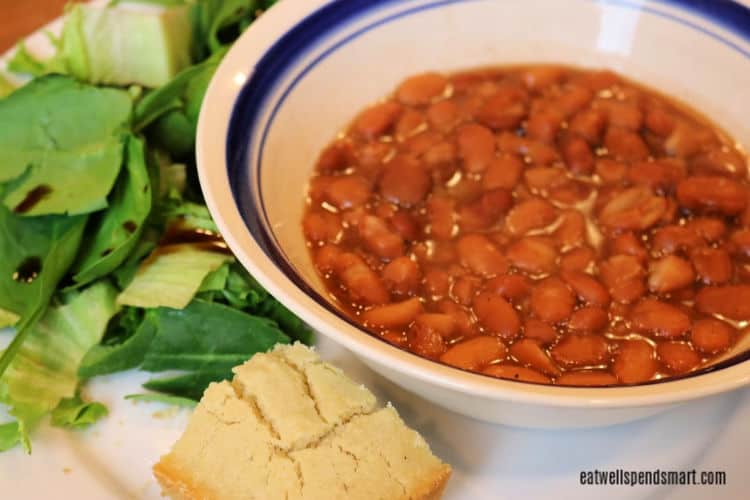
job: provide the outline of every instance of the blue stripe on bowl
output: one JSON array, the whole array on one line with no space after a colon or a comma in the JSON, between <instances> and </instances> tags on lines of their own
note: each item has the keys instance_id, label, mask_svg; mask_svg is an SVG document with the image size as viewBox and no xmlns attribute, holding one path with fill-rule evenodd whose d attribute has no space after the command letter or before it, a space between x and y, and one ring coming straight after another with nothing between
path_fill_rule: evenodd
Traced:
<instances>
[{"instance_id":1,"label":"blue stripe on bowl","mask_svg":"<svg viewBox=\"0 0 750 500\"><path fill-rule=\"evenodd\" d=\"M256 63L250 76L237 97L230 120L226 142L226 162L232 193L241 215L255 241L264 252L296 286L328 310L356 328L361 327L314 289L301 277L289 261L272 233L263 202L263 194L253 187L260 186L260 170L248 172L250 139L258 128L261 114L268 107L267 96L273 95L279 83L302 57L309 53L321 40L335 32L338 27L349 24L371 12L396 5L405 5L406 9L393 13L366 25L330 46L297 73L272 106L269 120L264 124L257 153L258 164L262 165L263 150L268 133L278 111L292 90L314 67L336 50L374 28L403 17L462 1L492 1L488 0L438 0L421 4L414 0L334 0L308 16L283 35ZM678 7L727 29L750 43L750 9L732 0L646 0L646 4L629 0L581 0L621 6L664 18L695 30L720 42L750 59L750 52L722 35L688 20L656 8L660 4ZM688 378L719 370L750 359L749 351L716 365L668 380ZM652 381L641 385L665 382Z\"/></svg>"}]
</instances>

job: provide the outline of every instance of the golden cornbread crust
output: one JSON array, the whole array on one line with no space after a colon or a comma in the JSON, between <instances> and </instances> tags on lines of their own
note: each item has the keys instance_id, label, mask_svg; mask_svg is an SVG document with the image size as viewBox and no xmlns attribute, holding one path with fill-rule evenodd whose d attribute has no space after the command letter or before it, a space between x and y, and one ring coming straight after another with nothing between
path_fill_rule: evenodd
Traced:
<instances>
[{"instance_id":1,"label":"golden cornbread crust","mask_svg":"<svg viewBox=\"0 0 750 500\"><path fill-rule=\"evenodd\" d=\"M165 493L176 500L250 500L254 499L345 500L417 500L440 499L451 472L450 467L435 457L422 437L404 424L393 407L378 408L372 392L348 379L340 370L321 361L315 352L299 344L278 347L269 353L258 354L245 364L236 368L234 380L209 386L183 434L170 453L154 466L154 473Z\"/></svg>"}]
</instances>

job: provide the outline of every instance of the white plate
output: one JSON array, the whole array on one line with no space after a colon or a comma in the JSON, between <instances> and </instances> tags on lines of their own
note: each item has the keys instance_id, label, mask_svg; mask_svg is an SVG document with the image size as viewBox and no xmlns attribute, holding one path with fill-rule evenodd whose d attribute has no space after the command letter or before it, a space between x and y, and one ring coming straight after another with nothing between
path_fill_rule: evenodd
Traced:
<instances>
[{"instance_id":1,"label":"white plate","mask_svg":"<svg viewBox=\"0 0 750 500\"><path fill-rule=\"evenodd\" d=\"M730 499L745 498L750 487L750 475L746 470L747 448L750 441L750 389L699 402L634 423L593 430L563 431L531 431L480 423L435 406L392 385L357 361L351 354L321 337L318 348L323 358L343 368L352 377L370 386L383 401L393 401L408 424L421 431L439 456L454 466L454 474L446 494L446 499L602 499ZM159 489L149 469L166 452L184 428L190 413L156 404L134 403L122 399L125 394L141 392L140 384L150 375L135 371L96 379L86 388L89 396L108 405L111 415L85 432L69 432L43 425L34 435L31 457L18 448L0 455L0 499L31 500L57 498L95 499L160 498ZM597 469L708 471L726 471L726 486L595 487L579 485L580 472ZM28 44L34 52L49 50L44 37L36 34Z\"/></svg>"}]
</instances>

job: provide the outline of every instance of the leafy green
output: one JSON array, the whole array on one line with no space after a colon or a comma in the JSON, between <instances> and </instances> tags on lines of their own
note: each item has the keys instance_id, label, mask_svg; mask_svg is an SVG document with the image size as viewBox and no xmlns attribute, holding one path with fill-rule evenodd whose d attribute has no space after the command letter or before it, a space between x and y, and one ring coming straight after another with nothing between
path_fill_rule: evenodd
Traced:
<instances>
[{"instance_id":1,"label":"leafy green","mask_svg":"<svg viewBox=\"0 0 750 500\"><path fill-rule=\"evenodd\" d=\"M0 206L0 276L0 307L4 312L6 327L11 313L18 318L17 333L11 343L0 357L0 378L8 366L26 338L31 333L30 327L44 311L58 284L67 271L74 259L79 246L86 222L86 216L67 217L55 216L25 218L14 215L3 206Z\"/></svg>"},{"instance_id":2,"label":"leafy green","mask_svg":"<svg viewBox=\"0 0 750 500\"><path fill-rule=\"evenodd\" d=\"M77 372L81 361L88 350L100 342L110 319L116 312L114 287L105 282L99 282L84 290L72 295L72 299L66 304L50 308L30 330L28 336L0 381L0 400L11 407L11 414L30 430L43 415L51 411L65 398L74 397L79 381Z\"/></svg>"},{"instance_id":3,"label":"leafy green","mask_svg":"<svg viewBox=\"0 0 750 500\"><path fill-rule=\"evenodd\" d=\"M131 111L131 101L127 92L84 85L62 76L49 76L36 79L0 102L0 183L5 183L4 203L9 209L22 212L25 216L51 214L79 214L101 209L107 205L107 197L120 171L123 153L123 133L129 122ZM39 194L37 202L28 204L34 192Z\"/></svg>"},{"instance_id":4,"label":"leafy green","mask_svg":"<svg viewBox=\"0 0 750 500\"><path fill-rule=\"evenodd\" d=\"M198 292L220 291L225 288L229 274L229 264L225 263L222 266L208 274L200 285Z\"/></svg>"},{"instance_id":5,"label":"leafy green","mask_svg":"<svg viewBox=\"0 0 750 500\"><path fill-rule=\"evenodd\" d=\"M227 370L203 370L174 376L152 379L143 384L143 388L197 401L201 399L205 390L210 383L228 379L232 377L232 372Z\"/></svg>"},{"instance_id":6,"label":"leafy green","mask_svg":"<svg viewBox=\"0 0 750 500\"><path fill-rule=\"evenodd\" d=\"M206 276L232 258L230 255L210 249L205 249L189 244L178 244L156 249L143 263L133 279L117 299L119 304L150 308L163 306L181 309L187 305L199 289Z\"/></svg>"},{"instance_id":7,"label":"leafy green","mask_svg":"<svg viewBox=\"0 0 750 500\"><path fill-rule=\"evenodd\" d=\"M7 65L8 70L13 72L26 74L37 77L48 73L49 71L47 64L39 60L30 53L23 42L22 42L17 45L16 50L13 56L10 60Z\"/></svg>"},{"instance_id":8,"label":"leafy green","mask_svg":"<svg viewBox=\"0 0 750 500\"><path fill-rule=\"evenodd\" d=\"M13 84L6 79L1 73L0 75L0 99L1 99L12 93L16 88Z\"/></svg>"},{"instance_id":9,"label":"leafy green","mask_svg":"<svg viewBox=\"0 0 750 500\"><path fill-rule=\"evenodd\" d=\"M225 48L225 44L220 39L220 33L233 25L238 25L245 19L254 19L256 10L260 7L257 0L199 0L195 5L195 37L206 45L200 48L200 55L206 50L212 54Z\"/></svg>"},{"instance_id":10,"label":"leafy green","mask_svg":"<svg viewBox=\"0 0 750 500\"><path fill-rule=\"evenodd\" d=\"M96 376L113 373L130 369L140 366L157 332L158 328L153 314L147 314L135 329L131 324L132 333L128 335L125 331L125 338L118 343L107 345L96 345L89 350L81 362L78 373L81 378L90 378Z\"/></svg>"},{"instance_id":11,"label":"leafy green","mask_svg":"<svg viewBox=\"0 0 750 500\"><path fill-rule=\"evenodd\" d=\"M63 399L51 413L51 421L53 426L77 429L83 429L89 426L108 415L108 408L101 403L97 402L86 402L81 399L79 395L73 396L75 397Z\"/></svg>"},{"instance_id":12,"label":"leafy green","mask_svg":"<svg viewBox=\"0 0 750 500\"><path fill-rule=\"evenodd\" d=\"M124 396L126 400L131 400L135 402L158 403L186 408L194 408L197 404L196 400L188 398L154 393L148 393L146 394L133 394Z\"/></svg>"},{"instance_id":13,"label":"leafy green","mask_svg":"<svg viewBox=\"0 0 750 500\"><path fill-rule=\"evenodd\" d=\"M9 422L4 424L0 424L0 452L9 450L16 447L20 443L28 453L31 451L31 444L29 443L28 434L24 430L20 422Z\"/></svg>"},{"instance_id":14,"label":"leafy green","mask_svg":"<svg viewBox=\"0 0 750 500\"><path fill-rule=\"evenodd\" d=\"M113 193L109 208L99 221L95 232L90 239L90 243L79 258L74 279L78 284L84 284L108 274L123 263L138 242L145 221L150 212L152 195L149 177L145 162L144 143L140 140L132 136L127 143L126 167Z\"/></svg>"}]
</instances>

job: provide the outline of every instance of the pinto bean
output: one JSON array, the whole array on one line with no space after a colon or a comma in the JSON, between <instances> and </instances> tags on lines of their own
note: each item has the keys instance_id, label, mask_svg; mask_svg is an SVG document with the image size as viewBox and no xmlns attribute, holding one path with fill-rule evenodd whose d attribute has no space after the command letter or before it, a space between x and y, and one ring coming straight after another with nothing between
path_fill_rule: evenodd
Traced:
<instances>
[{"instance_id":1,"label":"pinto bean","mask_svg":"<svg viewBox=\"0 0 750 500\"><path fill-rule=\"evenodd\" d=\"M319 157L316 166L316 171L327 174L343 170L355 163L356 157L351 140L342 139L334 142L325 148Z\"/></svg>"},{"instance_id":2,"label":"pinto bean","mask_svg":"<svg viewBox=\"0 0 750 500\"><path fill-rule=\"evenodd\" d=\"M569 85L560 96L556 103L566 116L572 116L587 106L593 97L593 92L587 87L580 85Z\"/></svg>"},{"instance_id":3,"label":"pinto bean","mask_svg":"<svg viewBox=\"0 0 750 500\"><path fill-rule=\"evenodd\" d=\"M419 298L414 297L401 302L374 307L362 313L361 316L366 325L387 328L394 328L407 326L423 311L423 307Z\"/></svg>"},{"instance_id":4,"label":"pinto bean","mask_svg":"<svg viewBox=\"0 0 750 500\"><path fill-rule=\"evenodd\" d=\"M450 295L459 303L467 306L471 304L474 296L478 288L479 284L476 279L469 277L462 277L455 280L451 288Z\"/></svg>"},{"instance_id":5,"label":"pinto bean","mask_svg":"<svg viewBox=\"0 0 750 500\"><path fill-rule=\"evenodd\" d=\"M550 376L556 376L560 374L560 370L536 341L529 339L519 339L510 346L510 353L519 363Z\"/></svg>"},{"instance_id":6,"label":"pinto bean","mask_svg":"<svg viewBox=\"0 0 750 500\"><path fill-rule=\"evenodd\" d=\"M390 223L394 231L405 240L417 240L420 234L421 230L418 223L414 218L414 217L407 212L403 211L397 211L390 219Z\"/></svg>"},{"instance_id":7,"label":"pinto bean","mask_svg":"<svg viewBox=\"0 0 750 500\"><path fill-rule=\"evenodd\" d=\"M744 229L742 230L736 231L731 235L730 239L731 245L730 250L731 248L732 253L746 257L750 257L750 230Z\"/></svg>"},{"instance_id":8,"label":"pinto bean","mask_svg":"<svg viewBox=\"0 0 750 500\"><path fill-rule=\"evenodd\" d=\"M389 293L377 274L357 255L349 252L344 252L338 256L335 265L335 272L341 282L346 288L354 301L368 305L378 305L387 303L390 300Z\"/></svg>"},{"instance_id":9,"label":"pinto bean","mask_svg":"<svg viewBox=\"0 0 750 500\"><path fill-rule=\"evenodd\" d=\"M609 303L610 299L610 294L604 286L591 276L581 271L563 271L561 276L572 289L578 297L581 300L592 306L606 307Z\"/></svg>"},{"instance_id":10,"label":"pinto bean","mask_svg":"<svg viewBox=\"0 0 750 500\"><path fill-rule=\"evenodd\" d=\"M586 223L585 218L581 212L577 210L568 210L562 213L559 226L555 231L554 236L558 244L564 248L578 247L586 243Z\"/></svg>"},{"instance_id":11,"label":"pinto bean","mask_svg":"<svg viewBox=\"0 0 750 500\"><path fill-rule=\"evenodd\" d=\"M495 156L495 139L490 129L476 124L468 124L459 128L457 136L457 140L460 156L463 160L463 167L468 172L476 173L485 171Z\"/></svg>"},{"instance_id":12,"label":"pinto bean","mask_svg":"<svg viewBox=\"0 0 750 500\"><path fill-rule=\"evenodd\" d=\"M515 129L520 123L525 116L527 111L526 101L528 97L523 89L519 87L509 86L503 86L495 94L488 98L478 111L476 116L478 121L491 128L496 129Z\"/></svg>"},{"instance_id":13,"label":"pinto bean","mask_svg":"<svg viewBox=\"0 0 750 500\"><path fill-rule=\"evenodd\" d=\"M484 290L488 292L496 293L501 295L509 301L516 302L526 297L530 291L531 287L529 279L522 275L518 274L504 274L490 279L485 283Z\"/></svg>"},{"instance_id":14,"label":"pinto bean","mask_svg":"<svg viewBox=\"0 0 750 500\"><path fill-rule=\"evenodd\" d=\"M693 176L680 182L677 188L677 198L681 205L687 209L702 212L718 212L728 215L736 215L742 212L747 205L748 193L745 187L733 180L724 177L712 176Z\"/></svg>"},{"instance_id":15,"label":"pinto bean","mask_svg":"<svg viewBox=\"0 0 750 500\"><path fill-rule=\"evenodd\" d=\"M534 318L530 318L525 321L523 329L524 331L524 337L528 339L532 339L543 345L548 345L553 343L558 337L558 333L553 326L540 320Z\"/></svg>"},{"instance_id":16,"label":"pinto bean","mask_svg":"<svg viewBox=\"0 0 750 500\"><path fill-rule=\"evenodd\" d=\"M532 139L548 143L553 143L561 126L562 122L564 118L560 112L552 108L547 108L531 113L526 123L525 130L528 137Z\"/></svg>"},{"instance_id":17,"label":"pinto bean","mask_svg":"<svg viewBox=\"0 0 750 500\"><path fill-rule=\"evenodd\" d=\"M475 371L479 370L493 362L504 360L507 354L507 349L504 343L496 337L490 336L479 336L454 345L441 356L440 361L449 365L467 370Z\"/></svg>"},{"instance_id":18,"label":"pinto bean","mask_svg":"<svg viewBox=\"0 0 750 500\"><path fill-rule=\"evenodd\" d=\"M722 239L727 231L726 224L721 219L710 217L698 217L687 222L686 228L709 242L716 242Z\"/></svg>"},{"instance_id":19,"label":"pinto bean","mask_svg":"<svg viewBox=\"0 0 750 500\"><path fill-rule=\"evenodd\" d=\"M666 199L653 194L650 189L642 187L634 187L623 191L613 197L605 206L599 215L601 223L612 228L627 230L644 230L657 223L667 209Z\"/></svg>"},{"instance_id":20,"label":"pinto bean","mask_svg":"<svg viewBox=\"0 0 750 500\"><path fill-rule=\"evenodd\" d=\"M441 333L437 330L423 323L414 322L409 329L407 333L407 340L409 349L417 355L431 359L438 359L447 349L446 343Z\"/></svg>"},{"instance_id":21,"label":"pinto bean","mask_svg":"<svg viewBox=\"0 0 750 500\"><path fill-rule=\"evenodd\" d=\"M565 78L565 69L555 66L536 66L536 67L524 69L520 76L527 89L534 91L539 91L545 88L560 82Z\"/></svg>"},{"instance_id":22,"label":"pinto bean","mask_svg":"<svg viewBox=\"0 0 750 500\"><path fill-rule=\"evenodd\" d=\"M432 148L445 141L443 135L435 131L429 130L423 130L425 131L418 132L405 139L401 148L404 155L409 155L414 158L418 158L424 155Z\"/></svg>"},{"instance_id":23,"label":"pinto bean","mask_svg":"<svg viewBox=\"0 0 750 500\"><path fill-rule=\"evenodd\" d=\"M480 324L486 333L499 336L507 340L511 339L517 336L520 330L521 324L517 313L513 307L501 296L497 294L482 292L475 297L473 303L473 310Z\"/></svg>"},{"instance_id":24,"label":"pinto bean","mask_svg":"<svg viewBox=\"0 0 750 500\"><path fill-rule=\"evenodd\" d=\"M523 163L517 156L509 154L503 154L490 161L483 176L482 182L485 189L494 189L498 188L509 189L513 189L519 181L523 167Z\"/></svg>"},{"instance_id":25,"label":"pinto bean","mask_svg":"<svg viewBox=\"0 0 750 500\"><path fill-rule=\"evenodd\" d=\"M608 313L603 309L598 307L589 306L577 310L572 314L568 323L568 328L572 331L594 333L600 332L606 328L609 320Z\"/></svg>"},{"instance_id":26,"label":"pinto bean","mask_svg":"<svg viewBox=\"0 0 750 500\"><path fill-rule=\"evenodd\" d=\"M579 248L575 248L566 252L561 256L559 266L561 271L587 271L592 267L596 256L595 252L589 247L581 247Z\"/></svg>"},{"instance_id":27,"label":"pinto bean","mask_svg":"<svg viewBox=\"0 0 750 500\"><path fill-rule=\"evenodd\" d=\"M612 240L610 250L611 254L616 255L629 255L635 257L643 262L649 257L641 239L631 232L627 232L619 235Z\"/></svg>"},{"instance_id":28,"label":"pinto bean","mask_svg":"<svg viewBox=\"0 0 750 500\"><path fill-rule=\"evenodd\" d=\"M708 285L719 285L727 282L731 279L733 267L730 257L726 250L718 248L699 248L692 251L690 255L692 263L699 280Z\"/></svg>"},{"instance_id":29,"label":"pinto bean","mask_svg":"<svg viewBox=\"0 0 750 500\"><path fill-rule=\"evenodd\" d=\"M648 281L648 286L651 291L655 293L665 293L674 291L685 287L692 284L695 279L695 273L690 262L682 258L673 255L669 255L658 260L652 262L650 266Z\"/></svg>"},{"instance_id":30,"label":"pinto bean","mask_svg":"<svg viewBox=\"0 0 750 500\"><path fill-rule=\"evenodd\" d=\"M466 232L476 231L493 226L498 220L502 214L506 212L513 204L513 199L511 193L505 189L494 189L484 193L476 200L462 207L459 211L459 224L462 230Z\"/></svg>"},{"instance_id":31,"label":"pinto bean","mask_svg":"<svg viewBox=\"0 0 750 500\"><path fill-rule=\"evenodd\" d=\"M705 354L714 355L726 350L731 346L734 336L734 328L725 322L711 318L697 320L694 324L691 333L691 344L697 350Z\"/></svg>"},{"instance_id":32,"label":"pinto bean","mask_svg":"<svg viewBox=\"0 0 750 500\"><path fill-rule=\"evenodd\" d=\"M664 143L664 149L669 155L682 158L686 158L694 155L715 141L715 138L710 131L684 122L676 122Z\"/></svg>"},{"instance_id":33,"label":"pinto bean","mask_svg":"<svg viewBox=\"0 0 750 500\"><path fill-rule=\"evenodd\" d=\"M350 209L362 205L368 200L371 193L370 185L363 177L356 175L348 175L334 178L326 187L324 196L327 201L338 209L343 210Z\"/></svg>"},{"instance_id":34,"label":"pinto bean","mask_svg":"<svg viewBox=\"0 0 750 500\"><path fill-rule=\"evenodd\" d=\"M493 364L484 369L482 373L498 378L543 384L547 384L551 382L549 378L529 368L510 364Z\"/></svg>"},{"instance_id":35,"label":"pinto bean","mask_svg":"<svg viewBox=\"0 0 750 500\"><path fill-rule=\"evenodd\" d=\"M421 313L414 320L417 325L426 328L430 328L440 333L441 336L445 339L450 339L455 337L457 326L456 321L453 316L448 314L436 313Z\"/></svg>"},{"instance_id":36,"label":"pinto bean","mask_svg":"<svg viewBox=\"0 0 750 500\"><path fill-rule=\"evenodd\" d=\"M404 256L395 259L385 266L382 272L382 278L385 285L394 295L408 295L413 293L417 290L420 280L420 271L418 265L408 257Z\"/></svg>"},{"instance_id":37,"label":"pinto bean","mask_svg":"<svg viewBox=\"0 0 750 500\"><path fill-rule=\"evenodd\" d=\"M657 337L672 338L682 337L690 330L691 324L689 316L679 308L664 302L654 299L648 298L640 301L633 309L630 316L631 327L638 332L650 334Z\"/></svg>"},{"instance_id":38,"label":"pinto bean","mask_svg":"<svg viewBox=\"0 0 750 500\"><path fill-rule=\"evenodd\" d=\"M425 73L408 78L400 85L396 91L396 97L402 103L409 106L424 105L429 103L434 99L442 95L448 83L448 79L439 73Z\"/></svg>"},{"instance_id":39,"label":"pinto bean","mask_svg":"<svg viewBox=\"0 0 750 500\"><path fill-rule=\"evenodd\" d=\"M572 313L575 303L575 299L573 294L563 281L558 278L554 277L544 279L532 289L530 306L531 310L536 317L549 323L557 323L568 319Z\"/></svg>"},{"instance_id":40,"label":"pinto bean","mask_svg":"<svg viewBox=\"0 0 750 500\"><path fill-rule=\"evenodd\" d=\"M551 273L556 269L557 253L553 245L544 239L536 237L526 237L509 246L506 252L506 256L514 266L523 271L536 275L546 275Z\"/></svg>"},{"instance_id":41,"label":"pinto bean","mask_svg":"<svg viewBox=\"0 0 750 500\"><path fill-rule=\"evenodd\" d=\"M666 161L654 161L650 162L639 162L632 165L628 171L627 178L633 185L643 185L652 189L665 191L669 189L684 177L684 168L674 163Z\"/></svg>"},{"instance_id":42,"label":"pinto bean","mask_svg":"<svg viewBox=\"0 0 750 500\"><path fill-rule=\"evenodd\" d=\"M402 112L402 106L397 103L390 101L374 105L361 113L355 120L353 129L367 139L371 140L389 132Z\"/></svg>"},{"instance_id":43,"label":"pinto bean","mask_svg":"<svg viewBox=\"0 0 750 500\"><path fill-rule=\"evenodd\" d=\"M617 378L610 373L603 370L582 370L580 371L566 372L554 381L557 385L568 386L591 387L608 386L617 384Z\"/></svg>"},{"instance_id":44,"label":"pinto bean","mask_svg":"<svg viewBox=\"0 0 750 500\"><path fill-rule=\"evenodd\" d=\"M487 277L502 274L508 271L508 261L492 242L484 236L477 234L471 234L462 237L458 240L457 249L461 264L467 267L476 274Z\"/></svg>"},{"instance_id":45,"label":"pinto bean","mask_svg":"<svg viewBox=\"0 0 750 500\"><path fill-rule=\"evenodd\" d=\"M570 368L608 364L610 359L608 340L599 335L590 335L568 334L557 344L551 348L551 356L559 365Z\"/></svg>"},{"instance_id":46,"label":"pinto bean","mask_svg":"<svg viewBox=\"0 0 750 500\"><path fill-rule=\"evenodd\" d=\"M611 155L617 159L627 161L642 161L647 159L650 154L648 147L643 140L637 133L618 127L609 127L605 136L604 142L605 146Z\"/></svg>"},{"instance_id":47,"label":"pinto bean","mask_svg":"<svg viewBox=\"0 0 750 500\"><path fill-rule=\"evenodd\" d=\"M444 314L451 316L453 318L456 329L456 334L464 338L469 338L474 336L478 333L477 328L471 316L468 311L451 300L449 299L445 299L437 303L437 310Z\"/></svg>"},{"instance_id":48,"label":"pinto bean","mask_svg":"<svg viewBox=\"0 0 750 500\"><path fill-rule=\"evenodd\" d=\"M611 185L620 184L625 179L628 169L628 165L624 163L606 158L596 160L595 165L595 171L597 175L605 185Z\"/></svg>"},{"instance_id":49,"label":"pinto bean","mask_svg":"<svg viewBox=\"0 0 750 500\"><path fill-rule=\"evenodd\" d=\"M648 110L645 116L645 125L648 130L660 137L666 137L670 135L674 129L676 124L676 121L673 115L669 112L661 108L654 107Z\"/></svg>"},{"instance_id":50,"label":"pinto bean","mask_svg":"<svg viewBox=\"0 0 750 500\"><path fill-rule=\"evenodd\" d=\"M595 102L595 105L605 113L610 127L617 127L636 132L641 128L644 119L643 114L639 107L631 103L613 100Z\"/></svg>"},{"instance_id":51,"label":"pinto bean","mask_svg":"<svg viewBox=\"0 0 750 500\"><path fill-rule=\"evenodd\" d=\"M427 214L430 225L430 232L435 238L446 240L452 238L454 229L455 209L455 201L450 198L442 196L431 196L427 203Z\"/></svg>"},{"instance_id":52,"label":"pinto bean","mask_svg":"<svg viewBox=\"0 0 750 500\"><path fill-rule=\"evenodd\" d=\"M390 229L385 221L375 216L367 215L363 217L358 226L359 236L369 251L384 259L389 260L399 257L404 254L404 243L401 237Z\"/></svg>"},{"instance_id":53,"label":"pinto bean","mask_svg":"<svg viewBox=\"0 0 750 500\"><path fill-rule=\"evenodd\" d=\"M610 294L613 300L617 302L628 304L636 301L645 293L646 289L644 282L644 271L639 260L635 257L627 255L616 255L603 262L600 267L600 275Z\"/></svg>"},{"instance_id":54,"label":"pinto bean","mask_svg":"<svg viewBox=\"0 0 750 500\"><path fill-rule=\"evenodd\" d=\"M576 114L571 121L568 130L573 134L580 136L591 145L595 145L601 142L603 132L606 126L606 115L599 110L595 109L586 109Z\"/></svg>"},{"instance_id":55,"label":"pinto bean","mask_svg":"<svg viewBox=\"0 0 750 500\"><path fill-rule=\"evenodd\" d=\"M724 286L714 286L702 288L697 294L695 298L696 305L699 311L708 314L718 314L733 320L742 321L750 319L750 285L726 285Z\"/></svg>"},{"instance_id":56,"label":"pinto bean","mask_svg":"<svg viewBox=\"0 0 750 500\"><path fill-rule=\"evenodd\" d=\"M526 184L532 192L546 192L555 187L565 184L568 180L565 171L556 167L533 167L525 170L523 176Z\"/></svg>"},{"instance_id":57,"label":"pinto bean","mask_svg":"<svg viewBox=\"0 0 750 500\"><path fill-rule=\"evenodd\" d=\"M531 230L545 227L553 223L558 216L557 211L549 202L538 198L531 198L516 205L508 214L506 218L506 225L509 232L515 235L523 235Z\"/></svg>"},{"instance_id":58,"label":"pinto bean","mask_svg":"<svg viewBox=\"0 0 750 500\"><path fill-rule=\"evenodd\" d=\"M316 242L335 242L340 234L342 229L341 224L341 220L340 215L325 211L319 212L308 212L303 219L303 231L307 239Z\"/></svg>"},{"instance_id":59,"label":"pinto bean","mask_svg":"<svg viewBox=\"0 0 750 500\"><path fill-rule=\"evenodd\" d=\"M744 179L747 174L747 160L737 152L724 148L719 149L713 149L708 152L700 154L690 160L690 164L692 172L698 174L710 175L715 174L724 175L740 179Z\"/></svg>"},{"instance_id":60,"label":"pinto bean","mask_svg":"<svg viewBox=\"0 0 750 500\"><path fill-rule=\"evenodd\" d=\"M583 138L576 136L572 136L562 142L562 154L568 169L572 172L579 175L586 175L592 173L595 167L595 159L589 144Z\"/></svg>"},{"instance_id":61,"label":"pinto bean","mask_svg":"<svg viewBox=\"0 0 750 500\"><path fill-rule=\"evenodd\" d=\"M675 374L680 374L688 372L697 367L700 362L700 358L690 345L684 342L677 342L672 341L659 343L657 349L657 354L662 364L671 372Z\"/></svg>"},{"instance_id":62,"label":"pinto bean","mask_svg":"<svg viewBox=\"0 0 750 500\"><path fill-rule=\"evenodd\" d=\"M397 140L402 141L419 132L424 126L426 124L425 115L419 111L412 109L406 109L401 115L396 123L394 132Z\"/></svg>"},{"instance_id":63,"label":"pinto bean","mask_svg":"<svg viewBox=\"0 0 750 500\"><path fill-rule=\"evenodd\" d=\"M681 250L685 251L704 245L704 240L695 232L684 226L671 225L659 228L653 234L651 247L652 251L665 255L674 253Z\"/></svg>"},{"instance_id":64,"label":"pinto bean","mask_svg":"<svg viewBox=\"0 0 750 500\"><path fill-rule=\"evenodd\" d=\"M319 249L315 254L315 265L318 270L325 275L329 274L335 270L337 261L343 252L336 246L331 244L326 244Z\"/></svg>"},{"instance_id":65,"label":"pinto bean","mask_svg":"<svg viewBox=\"0 0 750 500\"><path fill-rule=\"evenodd\" d=\"M443 132L451 132L460 121L460 110L458 105L453 99L446 99L435 103L430 106L427 111L427 119L431 127Z\"/></svg>"},{"instance_id":66,"label":"pinto bean","mask_svg":"<svg viewBox=\"0 0 750 500\"><path fill-rule=\"evenodd\" d=\"M649 343L644 340L626 340L621 343L614 358L613 366L612 368L615 375L620 382L624 384L635 384L645 382L651 380L656 373L657 369L656 359L654 349Z\"/></svg>"},{"instance_id":67,"label":"pinto bean","mask_svg":"<svg viewBox=\"0 0 750 500\"><path fill-rule=\"evenodd\" d=\"M422 165L409 157L397 156L383 168L383 172L379 182L380 194L388 201L401 206L408 207L412 206L423 200L431 188L432 182L430 175Z\"/></svg>"},{"instance_id":68,"label":"pinto bean","mask_svg":"<svg viewBox=\"0 0 750 500\"><path fill-rule=\"evenodd\" d=\"M434 269L425 273L423 280L423 288L426 294L434 300L445 297L448 295L451 285L450 277L447 272L439 269Z\"/></svg>"}]
</instances>

